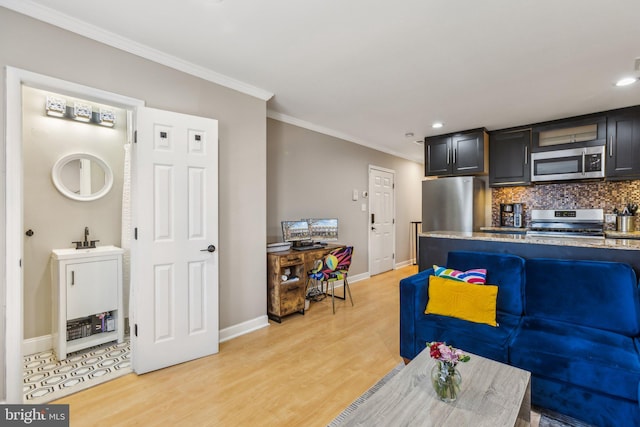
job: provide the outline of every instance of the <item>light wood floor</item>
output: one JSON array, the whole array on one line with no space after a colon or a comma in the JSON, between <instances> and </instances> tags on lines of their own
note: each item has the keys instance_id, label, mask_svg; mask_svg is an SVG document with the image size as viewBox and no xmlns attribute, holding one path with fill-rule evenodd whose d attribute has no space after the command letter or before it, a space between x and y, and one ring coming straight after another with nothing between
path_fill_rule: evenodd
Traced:
<instances>
[{"instance_id":1,"label":"light wood floor","mask_svg":"<svg viewBox=\"0 0 640 427\"><path fill-rule=\"evenodd\" d=\"M332 314L330 298L312 305L304 316L295 314L285 318L282 324L273 323L268 327L221 344L219 354L140 376L131 374L54 402L70 404L71 425L79 427L96 425L109 426L325 426L347 406L400 362L399 349L399 280L418 271L412 266L379 275L351 285L355 306L346 301L336 300L336 315Z\"/></svg>"}]
</instances>

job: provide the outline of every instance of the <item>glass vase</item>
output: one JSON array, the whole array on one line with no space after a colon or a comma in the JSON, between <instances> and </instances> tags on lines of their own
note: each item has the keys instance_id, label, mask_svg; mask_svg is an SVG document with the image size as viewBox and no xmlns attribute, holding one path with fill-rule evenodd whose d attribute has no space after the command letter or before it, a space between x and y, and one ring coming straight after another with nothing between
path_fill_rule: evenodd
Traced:
<instances>
[{"instance_id":1,"label":"glass vase","mask_svg":"<svg viewBox=\"0 0 640 427\"><path fill-rule=\"evenodd\" d=\"M457 398L460 388L461 380L461 376L456 367L449 363L438 361L436 365L434 365L431 371L431 378L432 384L438 398L445 402L454 402Z\"/></svg>"}]
</instances>

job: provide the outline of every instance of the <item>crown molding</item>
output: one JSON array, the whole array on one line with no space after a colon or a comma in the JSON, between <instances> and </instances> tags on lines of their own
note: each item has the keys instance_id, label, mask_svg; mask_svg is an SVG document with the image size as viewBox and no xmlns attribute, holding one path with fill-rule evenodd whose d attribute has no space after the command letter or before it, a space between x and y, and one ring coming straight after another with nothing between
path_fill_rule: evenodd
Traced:
<instances>
[{"instance_id":1,"label":"crown molding","mask_svg":"<svg viewBox=\"0 0 640 427\"><path fill-rule=\"evenodd\" d=\"M195 64L100 28L29 0L0 0L0 6L83 36L135 55L223 86L268 102L273 97L273 93L240 81Z\"/></svg>"},{"instance_id":2,"label":"crown molding","mask_svg":"<svg viewBox=\"0 0 640 427\"><path fill-rule=\"evenodd\" d=\"M374 144L362 139L322 126L284 114L268 109L267 112L267 117L276 120L303 128L327 135L360 145L404 159L420 163L422 162L403 153L381 146Z\"/></svg>"}]
</instances>

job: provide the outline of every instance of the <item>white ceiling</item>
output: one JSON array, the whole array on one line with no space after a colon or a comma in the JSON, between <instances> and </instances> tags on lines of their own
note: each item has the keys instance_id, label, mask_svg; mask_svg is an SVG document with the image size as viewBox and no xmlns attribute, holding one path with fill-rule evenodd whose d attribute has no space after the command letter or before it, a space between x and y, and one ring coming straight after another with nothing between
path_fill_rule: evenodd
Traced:
<instances>
[{"instance_id":1,"label":"white ceiling","mask_svg":"<svg viewBox=\"0 0 640 427\"><path fill-rule=\"evenodd\" d=\"M269 116L422 162L424 149L413 142L426 136L480 127L491 130L640 104L640 82L624 89L612 86L621 76L640 76L633 63L640 55L640 0L396 0L390 1L368 0L113 0L102 2L79 0L0 0L2 5L111 44L159 60L268 100ZM444 129L432 130L433 121L444 121ZM407 132L413 132L414 138L404 137Z\"/></svg>"}]
</instances>

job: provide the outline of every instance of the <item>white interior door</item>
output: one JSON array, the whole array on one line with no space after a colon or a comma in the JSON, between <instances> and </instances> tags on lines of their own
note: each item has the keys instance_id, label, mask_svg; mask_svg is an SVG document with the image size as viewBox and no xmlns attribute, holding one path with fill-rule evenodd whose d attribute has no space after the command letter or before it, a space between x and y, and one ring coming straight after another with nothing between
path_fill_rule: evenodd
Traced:
<instances>
[{"instance_id":1,"label":"white interior door","mask_svg":"<svg viewBox=\"0 0 640 427\"><path fill-rule=\"evenodd\" d=\"M394 182L395 178L395 174L393 171L371 167L369 171L370 217L370 274L375 275L393 269L395 262L394 258L395 246L395 186Z\"/></svg>"},{"instance_id":2,"label":"white interior door","mask_svg":"<svg viewBox=\"0 0 640 427\"><path fill-rule=\"evenodd\" d=\"M137 230L137 239L132 242L132 363L134 371L139 374L213 354L218 352L218 196L218 136L216 120L140 107L137 112L137 142L134 146L134 226Z\"/></svg>"}]
</instances>

